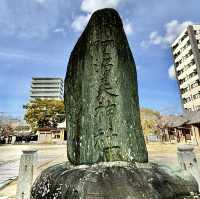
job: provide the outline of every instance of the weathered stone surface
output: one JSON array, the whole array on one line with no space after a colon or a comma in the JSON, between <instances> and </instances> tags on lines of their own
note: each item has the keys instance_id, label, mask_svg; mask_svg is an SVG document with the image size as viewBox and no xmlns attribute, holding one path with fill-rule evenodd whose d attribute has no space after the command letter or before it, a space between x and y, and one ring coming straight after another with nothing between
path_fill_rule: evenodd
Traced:
<instances>
[{"instance_id":1,"label":"weathered stone surface","mask_svg":"<svg viewBox=\"0 0 200 199\"><path fill-rule=\"evenodd\" d=\"M31 149L33 150L29 149L31 150L23 150L23 154L21 156L20 163L18 180L17 187L16 198L19 199L30 199L31 185L32 187L33 179L33 167L37 158L36 159L37 155L36 154L37 150Z\"/></svg>"},{"instance_id":2,"label":"weathered stone surface","mask_svg":"<svg viewBox=\"0 0 200 199\"><path fill-rule=\"evenodd\" d=\"M149 163L141 164L135 164L124 162L110 162L108 163L101 163L90 166L85 165L79 166L75 166L63 164L54 166L49 168L43 172L34 185L32 191L32 199L97 199L95 198L102 199L174 199L193 198L190 194L190 192L198 192L198 186L194 178L181 169L175 170L168 167Z\"/></svg>"},{"instance_id":3,"label":"weathered stone surface","mask_svg":"<svg viewBox=\"0 0 200 199\"><path fill-rule=\"evenodd\" d=\"M97 162L110 161L129 161L148 162L147 152L141 127L139 111L138 99L137 80L135 63L124 32L122 22L117 12L112 9L104 9L98 11L93 14L85 30L72 51L69 62L65 82L65 101L68 137L67 151L69 160L74 164L92 164Z\"/></svg>"}]
</instances>

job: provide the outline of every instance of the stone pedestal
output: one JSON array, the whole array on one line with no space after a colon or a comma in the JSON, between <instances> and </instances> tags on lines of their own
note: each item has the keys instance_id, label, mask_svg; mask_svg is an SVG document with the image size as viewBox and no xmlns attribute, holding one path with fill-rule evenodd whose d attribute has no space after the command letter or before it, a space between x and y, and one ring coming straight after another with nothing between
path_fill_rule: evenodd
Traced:
<instances>
[{"instance_id":1,"label":"stone pedestal","mask_svg":"<svg viewBox=\"0 0 200 199\"><path fill-rule=\"evenodd\" d=\"M19 172L17 188L16 198L19 199L30 199L30 195L33 178L33 166L36 161L37 156L36 155L37 150L33 150L33 149L31 150L24 150L22 155L21 155Z\"/></svg>"},{"instance_id":2,"label":"stone pedestal","mask_svg":"<svg viewBox=\"0 0 200 199\"><path fill-rule=\"evenodd\" d=\"M198 192L198 186L195 179L187 172L181 169L173 169L169 167L150 163L134 163L136 164L125 162L105 162L89 166L87 165L75 166L65 163L51 167L44 171L34 184L32 190L32 199L175 199L180 198L182 199L188 196L190 199L190 192Z\"/></svg>"}]
</instances>

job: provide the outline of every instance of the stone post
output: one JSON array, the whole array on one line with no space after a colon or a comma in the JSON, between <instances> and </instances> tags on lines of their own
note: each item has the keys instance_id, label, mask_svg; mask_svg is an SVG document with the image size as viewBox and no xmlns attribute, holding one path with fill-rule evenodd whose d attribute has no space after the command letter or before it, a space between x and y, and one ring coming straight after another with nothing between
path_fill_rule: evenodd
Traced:
<instances>
[{"instance_id":1,"label":"stone post","mask_svg":"<svg viewBox=\"0 0 200 199\"><path fill-rule=\"evenodd\" d=\"M23 154L21 156L20 163L18 180L16 198L19 199L30 199L31 188L32 184L33 176L33 166L35 163L37 158L36 154L37 150L32 149L30 150L23 150Z\"/></svg>"},{"instance_id":2,"label":"stone post","mask_svg":"<svg viewBox=\"0 0 200 199\"><path fill-rule=\"evenodd\" d=\"M200 172L197 161L196 156L194 152L194 147L190 145L184 144L185 145L180 145L177 147L177 151L178 161L182 169L189 171L191 174L196 180L198 184L200 191Z\"/></svg>"},{"instance_id":3,"label":"stone post","mask_svg":"<svg viewBox=\"0 0 200 199\"><path fill-rule=\"evenodd\" d=\"M192 143L195 145L199 145L199 141L197 137L199 134L197 130L197 129L198 128L193 125L191 125L192 137Z\"/></svg>"},{"instance_id":4,"label":"stone post","mask_svg":"<svg viewBox=\"0 0 200 199\"><path fill-rule=\"evenodd\" d=\"M11 144L14 144L16 140L16 136L12 136L12 139Z\"/></svg>"}]
</instances>

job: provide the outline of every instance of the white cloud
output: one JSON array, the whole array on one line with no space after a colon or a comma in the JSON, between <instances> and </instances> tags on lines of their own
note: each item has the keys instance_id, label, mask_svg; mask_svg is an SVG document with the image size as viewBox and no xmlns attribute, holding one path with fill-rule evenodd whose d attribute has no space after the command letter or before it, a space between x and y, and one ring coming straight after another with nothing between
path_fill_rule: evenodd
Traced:
<instances>
[{"instance_id":1,"label":"white cloud","mask_svg":"<svg viewBox=\"0 0 200 199\"><path fill-rule=\"evenodd\" d=\"M140 43L140 46L143 48L148 48L149 46L149 42L144 40Z\"/></svg>"},{"instance_id":2,"label":"white cloud","mask_svg":"<svg viewBox=\"0 0 200 199\"><path fill-rule=\"evenodd\" d=\"M155 44L153 45L158 45L164 42L165 44L165 39L161 36L157 33L159 32L153 31L155 32L151 32L150 36L149 34L150 43Z\"/></svg>"},{"instance_id":3,"label":"white cloud","mask_svg":"<svg viewBox=\"0 0 200 199\"><path fill-rule=\"evenodd\" d=\"M132 35L133 33L133 27L131 23L129 22L127 23L125 23L124 26L125 33L128 35Z\"/></svg>"},{"instance_id":4,"label":"white cloud","mask_svg":"<svg viewBox=\"0 0 200 199\"><path fill-rule=\"evenodd\" d=\"M164 35L159 34L158 31L154 31L150 33L149 38L147 41L142 41L141 44L142 47L147 47L152 44L155 45L159 45L163 47L165 47L172 43L179 34L189 25L193 24L193 22L191 21L186 21L182 22L182 23L176 20L172 20L164 25Z\"/></svg>"},{"instance_id":5,"label":"white cloud","mask_svg":"<svg viewBox=\"0 0 200 199\"><path fill-rule=\"evenodd\" d=\"M80 32L84 29L88 22L90 18L91 14L86 14L88 15L82 15L75 17L74 22L73 20L71 27L72 25L73 30L76 32Z\"/></svg>"},{"instance_id":6,"label":"white cloud","mask_svg":"<svg viewBox=\"0 0 200 199\"><path fill-rule=\"evenodd\" d=\"M0 51L0 57L9 58L15 58L24 59L28 59L30 58L26 55L21 53L12 52L8 52Z\"/></svg>"},{"instance_id":7,"label":"white cloud","mask_svg":"<svg viewBox=\"0 0 200 199\"><path fill-rule=\"evenodd\" d=\"M174 65L171 65L168 70L168 74L170 79L175 80L176 80L176 75Z\"/></svg>"},{"instance_id":8,"label":"white cloud","mask_svg":"<svg viewBox=\"0 0 200 199\"><path fill-rule=\"evenodd\" d=\"M141 70L141 65L136 64L136 68L137 72Z\"/></svg>"},{"instance_id":9,"label":"white cloud","mask_svg":"<svg viewBox=\"0 0 200 199\"><path fill-rule=\"evenodd\" d=\"M62 28L57 28L52 32L59 33L64 32L64 29Z\"/></svg>"},{"instance_id":10,"label":"white cloud","mask_svg":"<svg viewBox=\"0 0 200 199\"><path fill-rule=\"evenodd\" d=\"M75 32L81 32L85 27L90 18L92 13L97 10L99 9L108 8L117 8L118 6L123 0L83 0L80 7L80 10L84 12L86 14L82 15L76 16L71 25L71 26ZM133 31L132 26L130 23L125 25L126 30L125 31L130 35Z\"/></svg>"},{"instance_id":11,"label":"white cloud","mask_svg":"<svg viewBox=\"0 0 200 199\"><path fill-rule=\"evenodd\" d=\"M104 8L117 8L117 7L122 0L83 0L81 4L81 10L85 12L91 13L95 11L96 10Z\"/></svg>"},{"instance_id":12,"label":"white cloud","mask_svg":"<svg viewBox=\"0 0 200 199\"><path fill-rule=\"evenodd\" d=\"M171 43L172 43L177 36L178 35L189 25L193 24L193 22L191 21L185 21L181 23L176 20L172 20L172 21L166 24L165 27L166 31L166 35L164 37L166 41L166 42Z\"/></svg>"},{"instance_id":13,"label":"white cloud","mask_svg":"<svg viewBox=\"0 0 200 199\"><path fill-rule=\"evenodd\" d=\"M46 62L44 63L49 62L47 63L52 62L56 62L60 63L63 61L58 59L57 59L53 57L48 57L48 58L45 56L40 54L36 54L30 53L24 51L20 51L2 50L0 48L0 59L7 59L12 60L10 59L19 60L25 60L29 61L33 62L31 61Z\"/></svg>"},{"instance_id":14,"label":"white cloud","mask_svg":"<svg viewBox=\"0 0 200 199\"><path fill-rule=\"evenodd\" d=\"M41 4L46 2L48 0L35 0L36 2L41 3Z\"/></svg>"},{"instance_id":15,"label":"white cloud","mask_svg":"<svg viewBox=\"0 0 200 199\"><path fill-rule=\"evenodd\" d=\"M62 0L56 0L58 1L50 0L34 0L12 1L12 2L5 0L0 0L0 34L6 35L13 35L19 38L24 38L28 39L33 38L47 38L58 26L62 28L62 27L66 26L64 24L67 18L66 13L62 11L68 9L69 5L68 1Z\"/></svg>"}]
</instances>

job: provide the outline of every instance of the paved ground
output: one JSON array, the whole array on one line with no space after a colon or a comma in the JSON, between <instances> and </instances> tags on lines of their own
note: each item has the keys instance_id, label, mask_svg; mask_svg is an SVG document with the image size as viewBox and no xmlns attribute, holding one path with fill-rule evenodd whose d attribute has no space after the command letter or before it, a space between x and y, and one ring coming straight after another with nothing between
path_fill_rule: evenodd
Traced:
<instances>
[{"instance_id":1,"label":"paved ground","mask_svg":"<svg viewBox=\"0 0 200 199\"><path fill-rule=\"evenodd\" d=\"M19 165L19 161L22 150L30 148L38 149L38 161L36 170L34 174L34 180L38 176L41 171L50 166L61 162L66 161L67 157L66 152L66 145L38 145L4 145L0 146L0 199L8 199L4 197L9 195L9 198L15 198L17 180L11 180L16 178L18 173ZM154 143L146 145L148 149L149 155L149 160L153 162L170 165L177 165L177 157L176 152L177 146L174 144L165 144ZM200 148L196 146L195 151L200 163ZM8 182L12 182L6 186L4 186Z\"/></svg>"},{"instance_id":2,"label":"paved ground","mask_svg":"<svg viewBox=\"0 0 200 199\"><path fill-rule=\"evenodd\" d=\"M149 161L158 163L162 164L166 164L170 166L175 166L178 164L177 159L177 145L175 144L157 143L150 143L152 144L147 144L148 153L149 157ZM197 159L200 165L200 146L195 146L195 153L197 157Z\"/></svg>"},{"instance_id":3,"label":"paved ground","mask_svg":"<svg viewBox=\"0 0 200 199\"><path fill-rule=\"evenodd\" d=\"M35 179L39 173L44 169L52 164L54 164L58 162L61 162L66 161L67 157L66 152L66 146L64 145L38 145L34 144L36 145L1 145L0 148L0 199L1 199L2 196L9 195L13 195L14 197L16 190L16 183L10 183L15 179L16 179L18 174L19 168L20 157L22 153L22 150L33 148L38 150L38 159L34 177ZM9 186L5 186L8 185L9 183ZM14 186L11 185L13 184Z\"/></svg>"}]
</instances>

